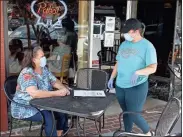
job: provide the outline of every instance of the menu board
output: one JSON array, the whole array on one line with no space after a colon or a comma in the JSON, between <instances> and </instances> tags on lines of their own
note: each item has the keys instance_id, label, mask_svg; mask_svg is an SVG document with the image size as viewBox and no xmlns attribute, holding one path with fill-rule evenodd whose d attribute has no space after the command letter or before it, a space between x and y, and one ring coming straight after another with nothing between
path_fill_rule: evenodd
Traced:
<instances>
[{"instance_id":1,"label":"menu board","mask_svg":"<svg viewBox=\"0 0 183 137\"><path fill-rule=\"evenodd\" d=\"M106 17L105 27L105 31L114 31L115 29L115 17Z\"/></svg>"},{"instance_id":2,"label":"menu board","mask_svg":"<svg viewBox=\"0 0 183 137\"><path fill-rule=\"evenodd\" d=\"M114 45L114 33L112 32L113 33L109 32L105 32L105 38L104 43L104 47L113 47Z\"/></svg>"}]
</instances>

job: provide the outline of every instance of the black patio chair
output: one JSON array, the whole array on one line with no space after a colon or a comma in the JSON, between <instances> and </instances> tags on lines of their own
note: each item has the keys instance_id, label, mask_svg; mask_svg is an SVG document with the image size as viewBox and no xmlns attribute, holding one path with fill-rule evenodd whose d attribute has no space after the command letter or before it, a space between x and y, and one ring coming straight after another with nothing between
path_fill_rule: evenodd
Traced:
<instances>
[{"instance_id":1,"label":"black patio chair","mask_svg":"<svg viewBox=\"0 0 183 137\"><path fill-rule=\"evenodd\" d=\"M111 68L107 70L113 69L111 67L112 65L113 67L116 63L116 54L117 56L116 52L113 51L109 49L105 49L107 50L102 50L97 53L97 55L99 59L99 69L103 68L102 67L102 65L111 66L109 67Z\"/></svg>"},{"instance_id":2,"label":"black patio chair","mask_svg":"<svg viewBox=\"0 0 183 137\"><path fill-rule=\"evenodd\" d=\"M17 79L19 77L15 76L11 76L9 77L5 80L4 87L4 92L7 98L8 108L10 111L11 113L11 104L12 102L16 104L17 105L24 107L31 107L33 106L21 104L14 101L13 98L16 91ZM40 136L42 136L42 132L44 128L44 119L42 113L36 108L41 115L42 117L42 121L41 121L42 123L40 132ZM10 117L10 132L9 136L11 136L12 128L13 119L16 119L11 116ZM29 131L31 130L32 122L31 120L30 122L30 126ZM23 119L17 119L20 120L28 121L29 120Z\"/></svg>"},{"instance_id":3,"label":"black patio chair","mask_svg":"<svg viewBox=\"0 0 183 137\"><path fill-rule=\"evenodd\" d=\"M110 49L104 49L100 51L97 53L97 54L99 61L99 69L104 71L108 73L109 77L108 77L109 79L111 75L113 70L112 66L115 66L116 62L116 54L117 56L116 52L115 52ZM106 66L108 68L102 68L102 66ZM114 84L116 80L116 77L114 80ZM113 87L115 87L115 84L114 85L113 83ZM108 90L110 90L109 88Z\"/></svg>"},{"instance_id":4,"label":"black patio chair","mask_svg":"<svg viewBox=\"0 0 183 137\"><path fill-rule=\"evenodd\" d=\"M151 111L135 112L122 112L119 117L120 124L120 128L118 130L114 132L113 136L118 136L116 137L123 136L143 136L145 135L134 133L129 133L122 130L122 125L121 120L122 122L122 117L126 114L137 115L146 113L147 114L152 114L154 113L161 114L161 115L156 126L155 132L154 130L152 133L153 134L152 136L176 136L181 134L182 133L173 134L171 135L171 132L179 118L181 113L181 102L178 98L174 97L172 97L167 104L162 112L155 111Z\"/></svg>"},{"instance_id":5,"label":"black patio chair","mask_svg":"<svg viewBox=\"0 0 183 137\"><path fill-rule=\"evenodd\" d=\"M97 69L85 68L84 69L80 69L77 73L76 84L76 88L80 89L93 90L102 90L106 92L108 91L107 89L108 75L105 71ZM95 118L96 117L92 117L86 118L94 121L95 121L95 124L98 132L101 133L101 129L104 128L105 120L104 122L105 116L103 111L102 113L99 117ZM103 127L101 123L102 122L101 119L103 116ZM99 124L99 127L97 127L96 122L100 123Z\"/></svg>"}]
</instances>

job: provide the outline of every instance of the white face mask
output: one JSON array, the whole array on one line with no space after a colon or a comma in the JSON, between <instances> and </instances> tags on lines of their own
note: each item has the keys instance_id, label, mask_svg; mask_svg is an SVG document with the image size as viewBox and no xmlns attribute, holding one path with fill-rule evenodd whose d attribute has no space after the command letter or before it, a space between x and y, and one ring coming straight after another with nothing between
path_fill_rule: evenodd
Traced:
<instances>
[{"instance_id":1,"label":"white face mask","mask_svg":"<svg viewBox=\"0 0 183 137\"><path fill-rule=\"evenodd\" d=\"M133 41L134 38L132 37L127 33L125 33L124 36L125 40L129 41Z\"/></svg>"},{"instance_id":2,"label":"white face mask","mask_svg":"<svg viewBox=\"0 0 183 137\"><path fill-rule=\"evenodd\" d=\"M46 61L47 63L46 57L42 57L40 60L40 67L45 67L46 65Z\"/></svg>"}]
</instances>

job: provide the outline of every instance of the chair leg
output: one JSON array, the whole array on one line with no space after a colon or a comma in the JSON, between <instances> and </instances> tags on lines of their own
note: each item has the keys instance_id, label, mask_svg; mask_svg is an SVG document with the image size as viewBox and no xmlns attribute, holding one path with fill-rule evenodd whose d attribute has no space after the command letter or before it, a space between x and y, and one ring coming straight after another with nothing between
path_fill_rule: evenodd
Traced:
<instances>
[{"instance_id":1,"label":"chair leg","mask_svg":"<svg viewBox=\"0 0 183 137\"><path fill-rule=\"evenodd\" d=\"M102 129L101 131L102 128L102 124L101 123L102 121L100 116L99 125L99 131L100 133L99 137L101 137L101 135Z\"/></svg>"},{"instance_id":2,"label":"chair leg","mask_svg":"<svg viewBox=\"0 0 183 137\"><path fill-rule=\"evenodd\" d=\"M73 129L76 124L77 117L73 116L72 120L71 124L72 123L71 129L72 127Z\"/></svg>"},{"instance_id":3,"label":"chair leg","mask_svg":"<svg viewBox=\"0 0 183 137\"><path fill-rule=\"evenodd\" d=\"M40 137L44 136L43 135L44 124L41 125L40 133Z\"/></svg>"},{"instance_id":4,"label":"chair leg","mask_svg":"<svg viewBox=\"0 0 183 137\"><path fill-rule=\"evenodd\" d=\"M105 122L105 114L103 114L103 124L102 128L104 128Z\"/></svg>"},{"instance_id":5,"label":"chair leg","mask_svg":"<svg viewBox=\"0 0 183 137\"><path fill-rule=\"evenodd\" d=\"M11 116L10 125L10 130L9 137L10 137L12 132L12 128L13 118Z\"/></svg>"},{"instance_id":6,"label":"chair leg","mask_svg":"<svg viewBox=\"0 0 183 137\"><path fill-rule=\"evenodd\" d=\"M31 131L32 121L30 122L29 133Z\"/></svg>"}]
</instances>

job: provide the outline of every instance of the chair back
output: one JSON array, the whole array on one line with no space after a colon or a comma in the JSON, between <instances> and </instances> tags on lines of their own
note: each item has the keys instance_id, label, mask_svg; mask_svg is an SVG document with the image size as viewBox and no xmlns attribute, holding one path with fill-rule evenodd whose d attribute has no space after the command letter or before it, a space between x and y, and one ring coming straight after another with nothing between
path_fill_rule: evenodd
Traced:
<instances>
[{"instance_id":1,"label":"chair back","mask_svg":"<svg viewBox=\"0 0 183 137\"><path fill-rule=\"evenodd\" d=\"M61 77L65 77L68 76L69 70L69 68L71 56L70 54L65 54L63 57L62 62L61 73Z\"/></svg>"},{"instance_id":2,"label":"chair back","mask_svg":"<svg viewBox=\"0 0 183 137\"><path fill-rule=\"evenodd\" d=\"M60 80L63 84L64 77L68 78L69 74L69 68L70 64L71 56L70 54L64 54L63 58L62 59L62 65L60 75ZM67 84L67 79L66 82Z\"/></svg>"},{"instance_id":3,"label":"chair back","mask_svg":"<svg viewBox=\"0 0 183 137\"><path fill-rule=\"evenodd\" d=\"M16 91L17 82L18 76L11 76L7 78L4 83L4 92L7 98L11 103L12 101L12 100Z\"/></svg>"},{"instance_id":4,"label":"chair back","mask_svg":"<svg viewBox=\"0 0 183 137\"><path fill-rule=\"evenodd\" d=\"M102 90L106 91L107 89L108 74L105 71L97 69L86 68L84 69L80 69L77 73L76 83L76 87L81 89L98 90Z\"/></svg>"},{"instance_id":5,"label":"chair back","mask_svg":"<svg viewBox=\"0 0 183 137\"><path fill-rule=\"evenodd\" d=\"M172 130L179 118L181 113L181 103L179 99L175 97L174 97L170 99L162 113L156 127L155 134L155 136L166 136L170 134Z\"/></svg>"},{"instance_id":6,"label":"chair back","mask_svg":"<svg viewBox=\"0 0 183 137\"><path fill-rule=\"evenodd\" d=\"M116 54L117 56L116 52L113 51L109 49L105 50L102 50L97 53L97 55L99 59L99 67L101 70L101 66L104 65L108 66L112 66L116 64Z\"/></svg>"}]
</instances>

